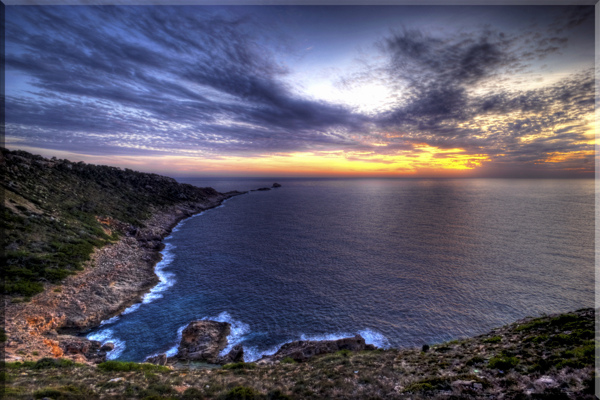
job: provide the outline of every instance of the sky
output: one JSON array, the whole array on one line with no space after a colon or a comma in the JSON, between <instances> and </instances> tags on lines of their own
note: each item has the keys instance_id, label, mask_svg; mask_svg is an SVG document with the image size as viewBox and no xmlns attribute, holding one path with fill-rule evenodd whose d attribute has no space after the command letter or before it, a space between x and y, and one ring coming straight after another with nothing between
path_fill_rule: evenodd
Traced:
<instances>
[{"instance_id":1,"label":"sky","mask_svg":"<svg viewBox=\"0 0 600 400\"><path fill-rule=\"evenodd\" d=\"M118 166L173 176L241 176L474 177L594 177L594 6L100 6L6 6L5 74L6 86L6 147L59 158Z\"/></svg>"}]
</instances>

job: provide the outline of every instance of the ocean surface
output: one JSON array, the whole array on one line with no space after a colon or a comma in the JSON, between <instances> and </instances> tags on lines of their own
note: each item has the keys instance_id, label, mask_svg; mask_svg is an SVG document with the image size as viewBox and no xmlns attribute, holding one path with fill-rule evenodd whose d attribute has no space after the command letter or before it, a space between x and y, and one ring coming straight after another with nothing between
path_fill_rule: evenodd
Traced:
<instances>
[{"instance_id":1,"label":"ocean surface","mask_svg":"<svg viewBox=\"0 0 600 400\"><path fill-rule=\"evenodd\" d=\"M524 317L594 306L594 180L410 179L293 179L277 179L282 188L253 192L230 199L220 206L181 222L167 239L162 261L156 266L161 283L140 302L87 334L89 338L117 344L108 358L137 361L161 352L175 353L182 329L192 321L205 318L233 323L228 348L241 342L247 362L275 352L283 343L303 339L333 339L361 334L369 342L381 347L420 346L479 334ZM274 179L179 179L184 182L221 191L254 189L272 185Z\"/></svg>"}]
</instances>

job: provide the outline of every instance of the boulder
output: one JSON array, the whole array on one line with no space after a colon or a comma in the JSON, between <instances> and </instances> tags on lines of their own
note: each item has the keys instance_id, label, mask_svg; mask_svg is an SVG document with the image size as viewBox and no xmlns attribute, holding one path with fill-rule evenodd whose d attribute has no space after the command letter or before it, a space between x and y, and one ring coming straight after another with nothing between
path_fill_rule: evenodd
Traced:
<instances>
[{"instance_id":1,"label":"boulder","mask_svg":"<svg viewBox=\"0 0 600 400\"><path fill-rule=\"evenodd\" d=\"M106 354L107 350L102 349L104 348L99 341L85 339L83 338L67 337L66 340L61 340L60 345L65 354L72 356L81 356L82 358L92 362L98 363L106 361ZM111 345L114 349L114 345L107 343L107 345Z\"/></svg>"},{"instance_id":2,"label":"boulder","mask_svg":"<svg viewBox=\"0 0 600 400\"><path fill-rule=\"evenodd\" d=\"M359 334L354 337L335 340L313 341L297 341L285 344L273 355L264 357L262 360L269 361L277 361L287 357L291 358L298 362L303 362L314 356L329 353L333 353L342 350L358 351L367 350L375 350L375 346L366 344L364 339Z\"/></svg>"},{"instance_id":3,"label":"boulder","mask_svg":"<svg viewBox=\"0 0 600 400\"><path fill-rule=\"evenodd\" d=\"M62 343L61 344L65 353L70 355L77 354L81 354L85 356L89 351L91 346L91 341L84 339L79 340L75 339L71 339Z\"/></svg>"},{"instance_id":4,"label":"boulder","mask_svg":"<svg viewBox=\"0 0 600 400\"><path fill-rule=\"evenodd\" d=\"M100 347L100 351L108 352L113 350L115 346L114 345L112 342L108 342L106 343Z\"/></svg>"},{"instance_id":5,"label":"boulder","mask_svg":"<svg viewBox=\"0 0 600 400\"><path fill-rule=\"evenodd\" d=\"M243 356L244 356L243 349L242 345L238 344L239 345L234 346L227 355L218 358L216 363L219 364L225 364L238 362L242 362L244 361Z\"/></svg>"},{"instance_id":6,"label":"boulder","mask_svg":"<svg viewBox=\"0 0 600 400\"><path fill-rule=\"evenodd\" d=\"M209 321L204 320L200 321L195 321L189 324L182 332L182 338L178 348L178 353L174 358L185 361L202 361L210 363L218 363L220 358L219 353L227 346L227 337L230 332L230 324L225 322Z\"/></svg>"}]
</instances>

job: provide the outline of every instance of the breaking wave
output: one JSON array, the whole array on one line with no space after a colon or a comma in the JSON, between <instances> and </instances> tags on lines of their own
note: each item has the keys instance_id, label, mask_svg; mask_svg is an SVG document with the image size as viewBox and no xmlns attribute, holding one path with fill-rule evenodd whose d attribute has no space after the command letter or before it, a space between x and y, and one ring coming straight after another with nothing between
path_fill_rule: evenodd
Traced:
<instances>
[{"instance_id":1,"label":"breaking wave","mask_svg":"<svg viewBox=\"0 0 600 400\"><path fill-rule=\"evenodd\" d=\"M103 329L105 330L98 331L88 335L86 339L99 341L103 345L109 342L114 344L114 349L107 353L107 359L110 360L116 359L122 354L126 347L126 342L117 338L113 336L114 332L110 329Z\"/></svg>"}]
</instances>

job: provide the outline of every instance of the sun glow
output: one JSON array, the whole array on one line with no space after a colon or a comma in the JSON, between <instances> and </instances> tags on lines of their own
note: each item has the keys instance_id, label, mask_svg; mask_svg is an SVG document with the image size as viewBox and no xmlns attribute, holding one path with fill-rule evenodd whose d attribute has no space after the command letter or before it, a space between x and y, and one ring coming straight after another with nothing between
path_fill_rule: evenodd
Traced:
<instances>
[{"instance_id":1,"label":"sun glow","mask_svg":"<svg viewBox=\"0 0 600 400\"><path fill-rule=\"evenodd\" d=\"M424 176L442 175L447 176L462 176L466 172L473 170L490 160L486 154L468 154L462 149L441 149L424 144L419 144L412 150L400 151L394 154L379 154L373 151L328 151L283 153L259 156L228 156L208 157L184 155L178 156L86 156L64 152L57 156L76 161L83 161L96 164L106 164L169 175L222 176ZM34 149L29 149L35 153L40 153Z\"/></svg>"}]
</instances>

